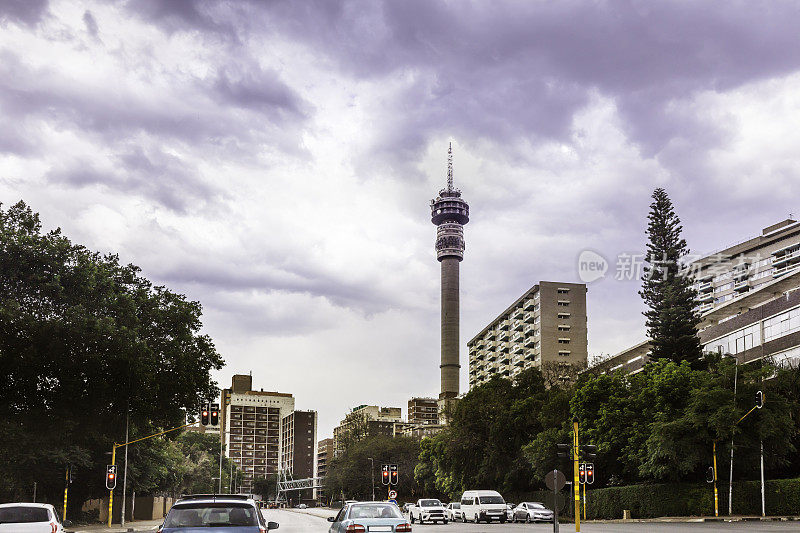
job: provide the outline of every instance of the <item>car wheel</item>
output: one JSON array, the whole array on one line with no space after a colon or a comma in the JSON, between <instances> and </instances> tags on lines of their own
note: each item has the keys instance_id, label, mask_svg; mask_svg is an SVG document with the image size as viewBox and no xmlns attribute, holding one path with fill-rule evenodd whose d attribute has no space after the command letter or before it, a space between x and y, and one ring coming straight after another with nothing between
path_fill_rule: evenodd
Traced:
<instances>
[{"instance_id":1,"label":"car wheel","mask_svg":"<svg viewBox=\"0 0 800 533\"><path fill-rule=\"evenodd\" d=\"M500 517L499 521L504 524L506 521L506 517Z\"/></svg>"},{"instance_id":2,"label":"car wheel","mask_svg":"<svg viewBox=\"0 0 800 533\"><path fill-rule=\"evenodd\" d=\"M448 520L444 520L443 523L445 525L449 524L448 523Z\"/></svg>"}]
</instances>

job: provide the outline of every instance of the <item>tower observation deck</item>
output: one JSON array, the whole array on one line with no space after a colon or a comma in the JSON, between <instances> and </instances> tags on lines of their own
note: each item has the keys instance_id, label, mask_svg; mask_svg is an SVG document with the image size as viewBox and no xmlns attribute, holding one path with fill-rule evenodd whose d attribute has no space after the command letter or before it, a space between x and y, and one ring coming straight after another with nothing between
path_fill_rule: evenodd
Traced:
<instances>
[{"instance_id":1,"label":"tower observation deck","mask_svg":"<svg viewBox=\"0 0 800 533\"><path fill-rule=\"evenodd\" d=\"M448 151L447 187L439 191L438 196L430 202L432 223L437 226L436 250L437 258L441 265L441 384L440 401L455 398L459 395L459 371L460 367L459 346L459 262L463 260L465 245L463 227L469 220L469 206L461 196L461 191L453 187L452 145Z\"/></svg>"}]
</instances>

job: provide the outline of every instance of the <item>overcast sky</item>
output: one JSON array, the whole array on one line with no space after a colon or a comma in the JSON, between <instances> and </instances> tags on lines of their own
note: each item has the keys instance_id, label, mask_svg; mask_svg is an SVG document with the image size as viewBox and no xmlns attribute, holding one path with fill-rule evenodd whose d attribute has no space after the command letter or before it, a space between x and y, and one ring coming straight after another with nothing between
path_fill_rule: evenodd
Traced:
<instances>
[{"instance_id":1,"label":"overcast sky","mask_svg":"<svg viewBox=\"0 0 800 533\"><path fill-rule=\"evenodd\" d=\"M674 201L692 252L712 253L800 210L800 5L796 2L607 2L265 1L130 0L105 2L4 0L0 4L0 200L7 205L23 199L40 213L46 228L60 227L75 241L141 266L145 276L203 303L205 325L228 364L215 378L228 387L231 374L253 372L255 387L293 393L298 407L320 412L319 437L327 437L348 408L364 403L404 407L411 395L436 396L439 391L439 274L428 202L445 183L447 143L453 142L455 180L471 207L461 279L462 391L467 387L466 341L538 280L578 281L577 256L590 248L612 263L606 277L589 285L589 355L614 353L645 338L638 281L613 280L617 254L643 252L645 219L653 189L664 186Z\"/></svg>"}]
</instances>

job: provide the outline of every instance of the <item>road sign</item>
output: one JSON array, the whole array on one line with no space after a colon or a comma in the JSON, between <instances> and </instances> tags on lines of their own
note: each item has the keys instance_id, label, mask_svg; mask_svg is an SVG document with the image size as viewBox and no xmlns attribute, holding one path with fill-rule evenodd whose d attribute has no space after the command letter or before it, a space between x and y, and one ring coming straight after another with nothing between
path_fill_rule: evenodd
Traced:
<instances>
[{"instance_id":1,"label":"road sign","mask_svg":"<svg viewBox=\"0 0 800 533\"><path fill-rule=\"evenodd\" d=\"M562 490L566 483L566 479L564 473L558 470L553 470L555 471L548 472L545 478L545 482L547 487L551 490L557 491Z\"/></svg>"},{"instance_id":2,"label":"road sign","mask_svg":"<svg viewBox=\"0 0 800 533\"><path fill-rule=\"evenodd\" d=\"M397 498L397 492L394 490L390 490L388 494L390 500Z\"/></svg>"}]
</instances>

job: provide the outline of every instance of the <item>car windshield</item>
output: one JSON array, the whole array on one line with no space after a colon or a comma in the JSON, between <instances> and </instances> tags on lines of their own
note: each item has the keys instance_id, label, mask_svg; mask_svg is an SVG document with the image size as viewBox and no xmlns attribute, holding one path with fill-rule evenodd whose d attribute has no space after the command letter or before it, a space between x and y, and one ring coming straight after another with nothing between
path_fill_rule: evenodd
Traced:
<instances>
[{"instance_id":1,"label":"car windshield","mask_svg":"<svg viewBox=\"0 0 800 533\"><path fill-rule=\"evenodd\" d=\"M460 503L454 503L452 504L454 509L460 509Z\"/></svg>"},{"instance_id":2,"label":"car windshield","mask_svg":"<svg viewBox=\"0 0 800 533\"><path fill-rule=\"evenodd\" d=\"M439 500L435 499L430 499L428 500L421 500L421 506L424 507L435 507L442 506L441 502Z\"/></svg>"},{"instance_id":3,"label":"car windshield","mask_svg":"<svg viewBox=\"0 0 800 533\"><path fill-rule=\"evenodd\" d=\"M165 528L193 527L191 528L206 527L258 526L257 510L253 506L245 504L223 503L198 503L178 506L174 506L170 511L164 523Z\"/></svg>"},{"instance_id":4,"label":"car windshield","mask_svg":"<svg viewBox=\"0 0 800 533\"><path fill-rule=\"evenodd\" d=\"M530 502L526 504L528 508L540 510L546 510L546 507L540 503L530 503Z\"/></svg>"},{"instance_id":5,"label":"car windshield","mask_svg":"<svg viewBox=\"0 0 800 533\"><path fill-rule=\"evenodd\" d=\"M402 515L397 507L393 504L356 504L351 505L348 517L350 519L363 519L386 518L402 518Z\"/></svg>"},{"instance_id":6,"label":"car windshield","mask_svg":"<svg viewBox=\"0 0 800 533\"><path fill-rule=\"evenodd\" d=\"M505 503L502 497L498 496L480 496L479 499L480 504L503 504Z\"/></svg>"},{"instance_id":7,"label":"car windshield","mask_svg":"<svg viewBox=\"0 0 800 533\"><path fill-rule=\"evenodd\" d=\"M6 507L0 508L0 523L21 523L44 522L49 522L49 516L46 508L38 507L18 506L16 507Z\"/></svg>"}]
</instances>

